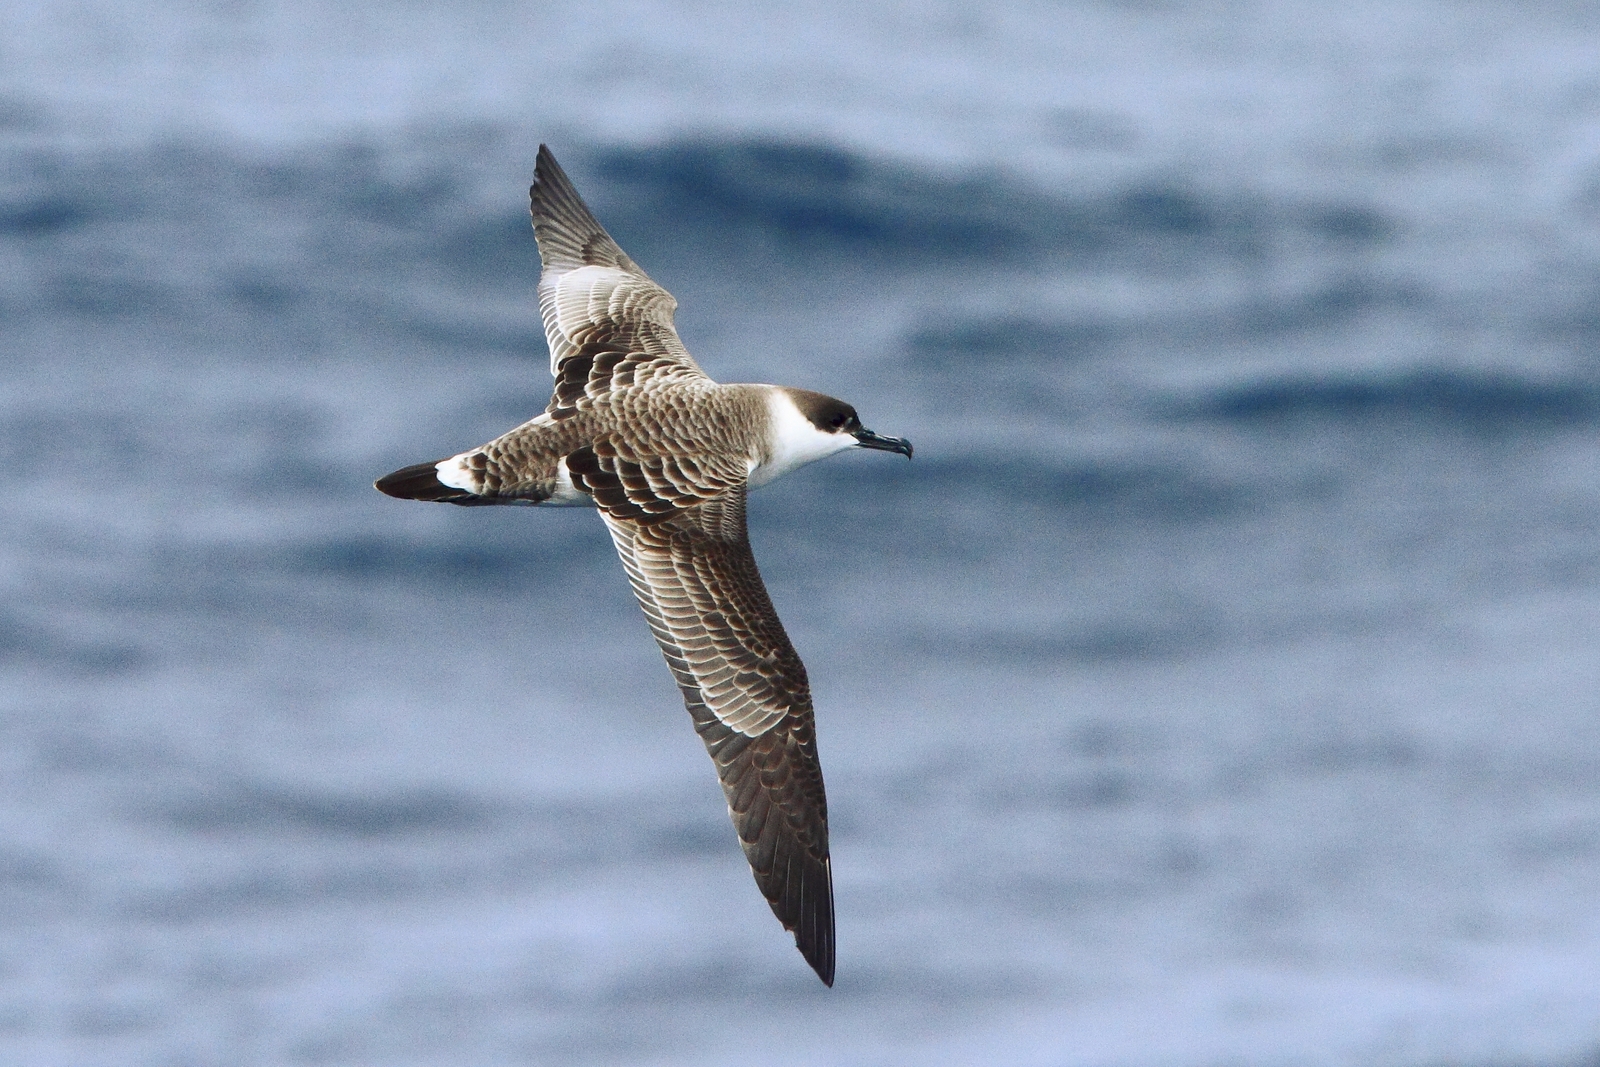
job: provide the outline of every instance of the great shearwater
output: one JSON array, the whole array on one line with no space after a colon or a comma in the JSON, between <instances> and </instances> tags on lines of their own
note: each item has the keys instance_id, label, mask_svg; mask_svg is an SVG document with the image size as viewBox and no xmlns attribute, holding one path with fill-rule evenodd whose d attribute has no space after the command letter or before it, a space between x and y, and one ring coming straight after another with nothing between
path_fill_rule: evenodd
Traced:
<instances>
[{"instance_id":1,"label":"great shearwater","mask_svg":"<svg viewBox=\"0 0 1600 1067\"><path fill-rule=\"evenodd\" d=\"M438 461L409 466L377 480L375 488L394 497L470 505L598 506L643 611L718 772L733 823L759 888L811 967L831 987L835 969L835 935L825 793L815 741L813 709L806 672L770 601L748 542L745 513L746 491L813 461L853 447L913 455L910 442L865 430L852 405L810 390L760 384L717 384L704 373L681 343L672 322L677 301L633 262L595 219L549 151L541 144L529 196L542 269L537 291L556 384L545 412L490 442Z\"/></svg>"}]
</instances>

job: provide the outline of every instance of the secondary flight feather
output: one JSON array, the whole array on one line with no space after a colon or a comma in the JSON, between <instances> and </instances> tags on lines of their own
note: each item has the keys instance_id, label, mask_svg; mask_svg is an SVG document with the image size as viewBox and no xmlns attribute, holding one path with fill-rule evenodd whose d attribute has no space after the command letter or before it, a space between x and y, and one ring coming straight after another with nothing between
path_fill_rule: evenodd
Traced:
<instances>
[{"instance_id":1,"label":"secondary flight feather","mask_svg":"<svg viewBox=\"0 0 1600 1067\"><path fill-rule=\"evenodd\" d=\"M807 674L770 601L749 545L745 516L746 491L814 460L854 447L913 454L910 442L866 431L852 406L817 392L771 385L718 384L705 374L685 349L672 323L677 302L628 257L593 216L547 148L540 146L529 203L543 268L537 292L556 384L545 412L490 442L440 460L402 468L375 482L390 496L467 505L593 506L599 509L641 608L717 770L736 831L759 888L822 982L832 985L835 967L834 915L826 803Z\"/></svg>"}]
</instances>

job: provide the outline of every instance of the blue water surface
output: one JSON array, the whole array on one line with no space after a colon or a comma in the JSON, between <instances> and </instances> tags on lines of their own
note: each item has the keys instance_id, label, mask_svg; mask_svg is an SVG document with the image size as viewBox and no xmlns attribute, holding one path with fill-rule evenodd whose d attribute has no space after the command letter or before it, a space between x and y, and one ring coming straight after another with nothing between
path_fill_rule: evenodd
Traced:
<instances>
[{"instance_id":1,"label":"blue water surface","mask_svg":"<svg viewBox=\"0 0 1600 1067\"><path fill-rule=\"evenodd\" d=\"M519 1064L1592 1065L1600 1042L1600 66L1594 5L1361 4L814 4L754 14L739 4L425 5L26 3L0 3L0 1030L0 1061L37 1065ZM837 987L819 985L752 886L714 778L593 513L404 505L371 490L374 476L484 441L541 410L550 390L524 193L538 143L548 141L619 242L679 299L682 337L713 376L820 388L853 401L873 429L915 440L916 460L855 453L801 471L752 497L752 537L774 599L811 672L830 798L840 943Z\"/></svg>"}]
</instances>

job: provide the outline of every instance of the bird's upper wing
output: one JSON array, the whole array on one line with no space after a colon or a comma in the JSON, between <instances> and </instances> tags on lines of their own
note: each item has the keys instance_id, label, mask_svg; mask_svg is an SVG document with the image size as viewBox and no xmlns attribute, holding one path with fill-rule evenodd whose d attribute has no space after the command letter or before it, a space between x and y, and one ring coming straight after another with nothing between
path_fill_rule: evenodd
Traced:
<instances>
[{"instance_id":1,"label":"bird's upper wing","mask_svg":"<svg viewBox=\"0 0 1600 1067\"><path fill-rule=\"evenodd\" d=\"M743 487L653 524L630 521L602 511L631 583L699 732L715 762L734 824L756 880L779 920L795 935L797 947L826 984L832 985L835 959L833 906L825 794L815 742L813 709L805 669L783 629L761 579L746 535Z\"/></svg>"},{"instance_id":2,"label":"bird's upper wing","mask_svg":"<svg viewBox=\"0 0 1600 1067\"><path fill-rule=\"evenodd\" d=\"M559 420L581 409L585 403L615 388L642 385L654 377L706 378L682 344L672 324L676 301L627 256L593 216L546 146L540 145L534 182L530 189L530 209L543 267L537 291L556 384L548 412Z\"/></svg>"}]
</instances>

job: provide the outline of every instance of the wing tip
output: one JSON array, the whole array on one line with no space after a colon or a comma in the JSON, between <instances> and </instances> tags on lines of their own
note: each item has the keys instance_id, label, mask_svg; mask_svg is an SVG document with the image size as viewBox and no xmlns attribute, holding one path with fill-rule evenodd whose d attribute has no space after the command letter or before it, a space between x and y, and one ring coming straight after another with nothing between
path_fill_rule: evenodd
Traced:
<instances>
[{"instance_id":1,"label":"wing tip","mask_svg":"<svg viewBox=\"0 0 1600 1067\"><path fill-rule=\"evenodd\" d=\"M832 989L835 979L835 952L831 936L825 946L816 946L810 951L797 940L797 944L803 956L825 986Z\"/></svg>"},{"instance_id":2,"label":"wing tip","mask_svg":"<svg viewBox=\"0 0 1600 1067\"><path fill-rule=\"evenodd\" d=\"M831 988L834 984L836 956L835 922L830 858L824 856L820 863L823 891L808 904L803 898L800 905L801 911L795 926L789 927L794 934L797 948L825 986ZM812 880L802 875L802 890Z\"/></svg>"},{"instance_id":3,"label":"wing tip","mask_svg":"<svg viewBox=\"0 0 1600 1067\"><path fill-rule=\"evenodd\" d=\"M529 190L531 203L542 187L546 187L560 179L566 179L565 174L547 144L541 142L536 155L535 176ZM570 185L570 179L565 183Z\"/></svg>"},{"instance_id":4,"label":"wing tip","mask_svg":"<svg viewBox=\"0 0 1600 1067\"><path fill-rule=\"evenodd\" d=\"M530 206L535 222L577 224L601 229L577 192L575 187L546 144L541 143L536 156L534 179L529 189Z\"/></svg>"},{"instance_id":5,"label":"wing tip","mask_svg":"<svg viewBox=\"0 0 1600 1067\"><path fill-rule=\"evenodd\" d=\"M589 265L607 266L643 274L600 224L546 144L541 144L536 157L534 180L529 189L530 214L544 268L568 269Z\"/></svg>"}]
</instances>

